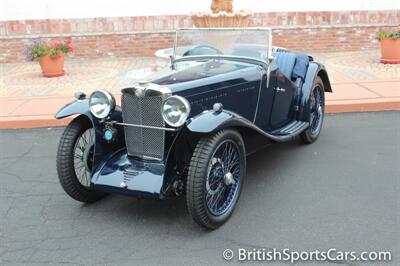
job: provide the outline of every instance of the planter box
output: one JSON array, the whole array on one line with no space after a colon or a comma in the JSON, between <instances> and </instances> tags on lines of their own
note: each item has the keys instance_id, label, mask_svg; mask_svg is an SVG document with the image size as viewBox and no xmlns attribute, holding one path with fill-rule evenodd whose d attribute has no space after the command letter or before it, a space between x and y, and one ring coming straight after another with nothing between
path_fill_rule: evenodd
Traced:
<instances>
[{"instance_id":1,"label":"planter box","mask_svg":"<svg viewBox=\"0 0 400 266\"><path fill-rule=\"evenodd\" d=\"M64 55L57 56L54 58L49 55L45 55L40 57L39 61L42 71L42 75L45 77L54 77L63 76L65 72L64 73L63 67L64 69Z\"/></svg>"},{"instance_id":2,"label":"planter box","mask_svg":"<svg viewBox=\"0 0 400 266\"><path fill-rule=\"evenodd\" d=\"M400 64L400 39L383 39L380 41L381 47L381 51L382 57L380 61L385 64Z\"/></svg>"}]
</instances>

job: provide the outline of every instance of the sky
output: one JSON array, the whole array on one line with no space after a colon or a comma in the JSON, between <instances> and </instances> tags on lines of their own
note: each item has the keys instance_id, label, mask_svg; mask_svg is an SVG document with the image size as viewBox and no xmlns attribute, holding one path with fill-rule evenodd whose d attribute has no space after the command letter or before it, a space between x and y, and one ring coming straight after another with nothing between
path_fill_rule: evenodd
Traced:
<instances>
[{"instance_id":1,"label":"sky","mask_svg":"<svg viewBox=\"0 0 400 266\"><path fill-rule=\"evenodd\" d=\"M61 18L78 18L101 17L136 16L160 15L183 14L189 14L192 12L208 10L212 0L111 0L70 0L66 1L54 0L0 0L0 20L44 19ZM326 11L349 10L377 10L400 9L400 0L308 0L304 1L298 0L280 0L278 5L276 0L233 0L235 10L244 9L248 9L259 12L278 11Z\"/></svg>"}]
</instances>

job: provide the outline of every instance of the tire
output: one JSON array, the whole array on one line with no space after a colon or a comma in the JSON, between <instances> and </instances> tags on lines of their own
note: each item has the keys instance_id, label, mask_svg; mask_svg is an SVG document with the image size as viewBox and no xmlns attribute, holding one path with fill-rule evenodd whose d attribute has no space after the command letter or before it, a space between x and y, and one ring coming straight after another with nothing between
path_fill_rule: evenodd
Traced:
<instances>
[{"instance_id":1,"label":"tire","mask_svg":"<svg viewBox=\"0 0 400 266\"><path fill-rule=\"evenodd\" d=\"M240 134L234 130L222 130L215 134L200 139L192 155L189 167L186 190L186 199L188 211L195 222L200 225L208 229L216 229L227 221L232 214L239 198L245 176L246 168L246 155L244 143Z\"/></svg>"},{"instance_id":2,"label":"tire","mask_svg":"<svg viewBox=\"0 0 400 266\"><path fill-rule=\"evenodd\" d=\"M62 187L67 194L72 198L78 201L88 203L94 202L105 196L107 194L89 189L89 187L82 184L77 177L76 168L74 164L74 156L77 143L86 131L93 128L89 120L81 116L76 118L67 126L62 135L59 143L57 155L57 167L58 177Z\"/></svg>"},{"instance_id":3,"label":"tire","mask_svg":"<svg viewBox=\"0 0 400 266\"><path fill-rule=\"evenodd\" d=\"M300 134L301 140L306 144L311 144L317 140L321 132L324 118L325 114L325 102L324 85L319 75L315 80L313 86L310 97L311 97L310 110L310 127L306 130ZM319 119L317 120L314 119Z\"/></svg>"}]
</instances>

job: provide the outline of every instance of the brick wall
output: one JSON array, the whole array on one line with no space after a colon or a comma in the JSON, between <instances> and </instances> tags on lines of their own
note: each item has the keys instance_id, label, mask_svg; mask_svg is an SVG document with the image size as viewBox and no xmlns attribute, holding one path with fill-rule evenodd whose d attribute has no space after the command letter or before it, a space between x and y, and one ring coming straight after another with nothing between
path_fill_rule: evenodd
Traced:
<instances>
[{"instance_id":1,"label":"brick wall","mask_svg":"<svg viewBox=\"0 0 400 266\"><path fill-rule=\"evenodd\" d=\"M42 39L52 41L62 38L71 38L76 50L71 56L77 58L89 58L117 56L125 57L134 56L152 56L156 50L172 46L174 29L184 27L192 27L192 22L190 16L161 16L76 19L40 20L0 21L0 63L24 61L24 57L22 52L24 45L31 43L33 39ZM377 48L379 44L375 37L378 30L400 30L400 10L392 10L388 11L352 11L330 12L285 12L255 13L250 23L254 27L272 27L274 44L280 46L300 51L341 51Z\"/></svg>"}]
</instances>

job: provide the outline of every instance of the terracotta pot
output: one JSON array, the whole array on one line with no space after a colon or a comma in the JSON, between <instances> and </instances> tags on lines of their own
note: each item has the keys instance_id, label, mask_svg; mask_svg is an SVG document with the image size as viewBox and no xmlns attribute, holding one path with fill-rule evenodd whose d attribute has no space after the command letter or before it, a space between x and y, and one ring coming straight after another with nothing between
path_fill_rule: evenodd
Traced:
<instances>
[{"instance_id":1,"label":"terracotta pot","mask_svg":"<svg viewBox=\"0 0 400 266\"><path fill-rule=\"evenodd\" d=\"M382 57L380 61L385 64L400 64L400 39L383 39L380 41L381 47L381 51Z\"/></svg>"},{"instance_id":2,"label":"terracotta pot","mask_svg":"<svg viewBox=\"0 0 400 266\"><path fill-rule=\"evenodd\" d=\"M226 27L230 28L233 27L247 27L250 21L250 15L245 15L230 13L228 13L224 15L217 14L203 15L193 15L192 18L193 23L195 27L201 28L205 28L209 27L213 28Z\"/></svg>"},{"instance_id":3,"label":"terracotta pot","mask_svg":"<svg viewBox=\"0 0 400 266\"><path fill-rule=\"evenodd\" d=\"M53 58L50 55L40 56L39 62L42 70L42 75L45 77L55 77L64 75L65 73L63 69L64 67L64 55L57 56Z\"/></svg>"}]
</instances>

